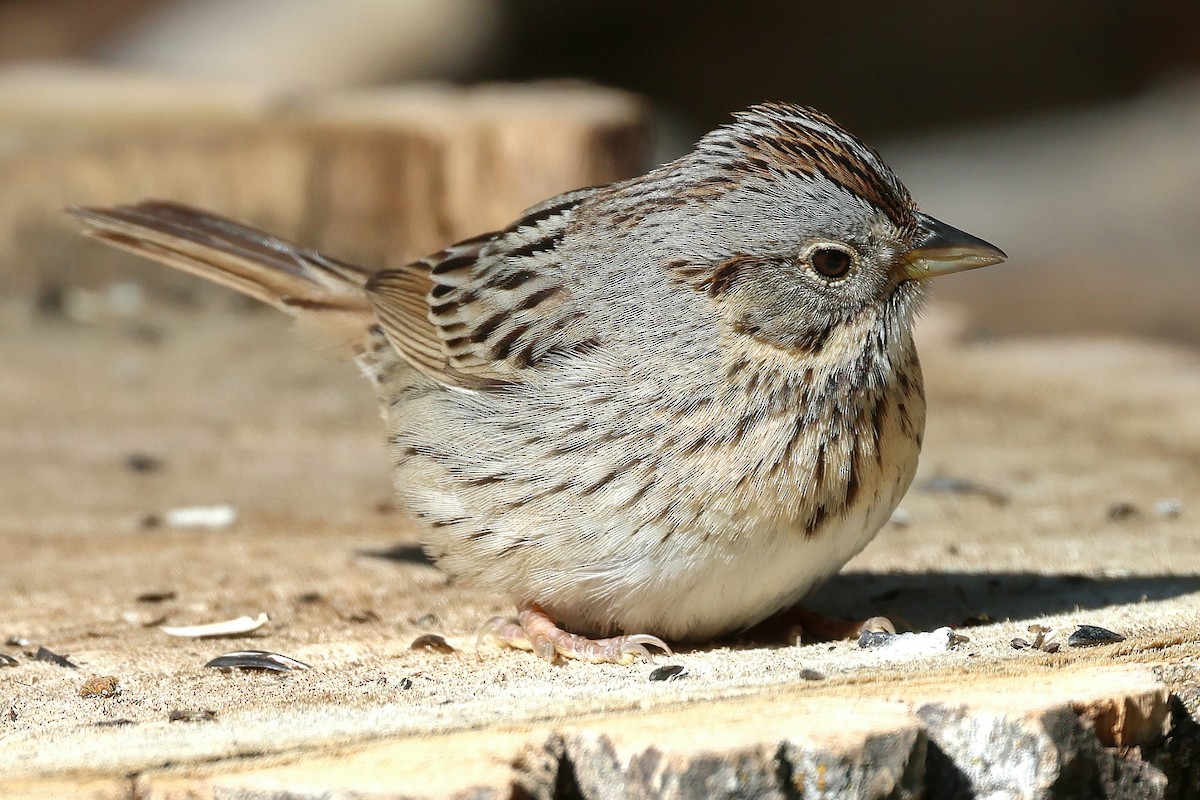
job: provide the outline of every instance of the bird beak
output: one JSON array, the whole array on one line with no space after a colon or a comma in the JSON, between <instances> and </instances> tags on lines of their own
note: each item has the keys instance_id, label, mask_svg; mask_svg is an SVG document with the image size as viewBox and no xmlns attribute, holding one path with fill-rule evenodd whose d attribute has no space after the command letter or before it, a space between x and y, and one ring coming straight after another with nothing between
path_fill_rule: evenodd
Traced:
<instances>
[{"instance_id":1,"label":"bird beak","mask_svg":"<svg viewBox=\"0 0 1200 800\"><path fill-rule=\"evenodd\" d=\"M918 212L916 216L919 226L915 247L904 255L904 271L909 278L919 280L960 272L999 263L1007 258L1006 254L998 248L979 238Z\"/></svg>"}]
</instances>

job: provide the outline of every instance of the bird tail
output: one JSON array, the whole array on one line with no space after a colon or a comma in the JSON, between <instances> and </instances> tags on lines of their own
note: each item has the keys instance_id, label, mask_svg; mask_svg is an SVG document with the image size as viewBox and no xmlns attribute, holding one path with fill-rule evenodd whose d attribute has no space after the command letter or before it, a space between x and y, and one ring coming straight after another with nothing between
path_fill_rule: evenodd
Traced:
<instances>
[{"instance_id":1,"label":"bird tail","mask_svg":"<svg viewBox=\"0 0 1200 800\"><path fill-rule=\"evenodd\" d=\"M373 273L362 267L329 257L225 218L181 204L147 199L134 205L99 208L69 206L67 213L85 222L87 236L215 282L291 314L306 327L325 329L321 337L343 345L364 337L372 314L363 287Z\"/></svg>"}]
</instances>

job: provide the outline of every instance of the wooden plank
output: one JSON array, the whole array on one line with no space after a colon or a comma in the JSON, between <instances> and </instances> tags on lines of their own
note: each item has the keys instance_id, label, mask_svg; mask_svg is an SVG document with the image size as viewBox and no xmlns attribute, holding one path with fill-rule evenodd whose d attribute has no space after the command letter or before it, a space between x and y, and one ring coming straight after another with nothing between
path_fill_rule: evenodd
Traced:
<instances>
[{"instance_id":1,"label":"wooden plank","mask_svg":"<svg viewBox=\"0 0 1200 800\"><path fill-rule=\"evenodd\" d=\"M82 242L58 210L66 204L110 204L154 196L200 205L347 258L384 266L417 257L457 239L506 225L524 208L562 191L631 176L643 168L645 107L624 92L578 85L454 87L422 86L282 96L248 88L126 73L60 69L0 71L0 281L12 288L30 288L45 280L96 285L113 279L131 261ZM180 281L163 270L146 270L145 282Z\"/></svg>"}]
</instances>

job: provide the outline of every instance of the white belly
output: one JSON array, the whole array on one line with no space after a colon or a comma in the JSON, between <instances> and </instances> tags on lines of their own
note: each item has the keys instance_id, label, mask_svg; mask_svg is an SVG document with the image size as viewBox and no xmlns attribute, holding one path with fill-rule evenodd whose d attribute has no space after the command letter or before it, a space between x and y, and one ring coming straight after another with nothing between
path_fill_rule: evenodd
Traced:
<instances>
[{"instance_id":1,"label":"white belly","mask_svg":"<svg viewBox=\"0 0 1200 800\"><path fill-rule=\"evenodd\" d=\"M652 631L669 640L701 640L748 627L793 604L833 574L867 545L890 516L908 484L907 478L893 495L862 502L838 522L832 521L812 538L805 538L803 531L762 528L683 558L648 558L636 563L624 563L620 574L609 574L608 581L623 588L582 606L577 595L564 603L548 602L548 609L557 620L587 628L615 626L626 633ZM589 609L581 618L579 608Z\"/></svg>"}]
</instances>

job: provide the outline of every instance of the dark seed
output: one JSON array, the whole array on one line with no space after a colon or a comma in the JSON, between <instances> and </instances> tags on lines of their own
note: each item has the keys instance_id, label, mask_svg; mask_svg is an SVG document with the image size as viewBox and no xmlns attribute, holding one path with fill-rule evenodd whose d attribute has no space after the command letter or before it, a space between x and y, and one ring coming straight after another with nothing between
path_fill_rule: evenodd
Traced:
<instances>
[{"instance_id":1,"label":"dark seed","mask_svg":"<svg viewBox=\"0 0 1200 800\"><path fill-rule=\"evenodd\" d=\"M351 613L347 618L349 622L357 624L374 623L378 623L382 621L378 613L370 609L364 609L360 611Z\"/></svg>"},{"instance_id":2,"label":"dark seed","mask_svg":"<svg viewBox=\"0 0 1200 800\"><path fill-rule=\"evenodd\" d=\"M125 464L126 468L133 472L142 473L150 473L158 471L163 465L163 461L156 457L142 453L132 453L126 457Z\"/></svg>"},{"instance_id":3,"label":"dark seed","mask_svg":"<svg viewBox=\"0 0 1200 800\"><path fill-rule=\"evenodd\" d=\"M16 658L4 654L0 654L0 667L13 667L18 665L18 662Z\"/></svg>"},{"instance_id":4,"label":"dark seed","mask_svg":"<svg viewBox=\"0 0 1200 800\"><path fill-rule=\"evenodd\" d=\"M136 598L136 602L149 603L159 603L175 599L177 595L175 591L152 591L139 594Z\"/></svg>"},{"instance_id":5,"label":"dark seed","mask_svg":"<svg viewBox=\"0 0 1200 800\"><path fill-rule=\"evenodd\" d=\"M425 634L414 639L410 646L410 650L427 650L440 653L453 653L454 649L442 636L435 634Z\"/></svg>"},{"instance_id":6,"label":"dark seed","mask_svg":"<svg viewBox=\"0 0 1200 800\"><path fill-rule=\"evenodd\" d=\"M1055 641L1044 644L1042 648L1041 648L1043 652L1050 653L1057 653L1061 648L1061 643L1056 641Z\"/></svg>"},{"instance_id":7,"label":"dark seed","mask_svg":"<svg viewBox=\"0 0 1200 800\"><path fill-rule=\"evenodd\" d=\"M47 281L39 286L35 298L35 307L40 315L52 318L59 318L63 316L65 311L65 293L62 287L55 283Z\"/></svg>"},{"instance_id":8,"label":"dark seed","mask_svg":"<svg viewBox=\"0 0 1200 800\"><path fill-rule=\"evenodd\" d=\"M1067 644L1072 647L1090 647L1124 641L1126 637L1116 632L1098 626L1088 625L1079 625L1076 631L1069 636Z\"/></svg>"},{"instance_id":9,"label":"dark seed","mask_svg":"<svg viewBox=\"0 0 1200 800\"><path fill-rule=\"evenodd\" d=\"M314 591L306 591L297 596L296 602L302 604L313 604L325 602L325 598L320 592Z\"/></svg>"},{"instance_id":10,"label":"dark seed","mask_svg":"<svg viewBox=\"0 0 1200 800\"><path fill-rule=\"evenodd\" d=\"M683 677L687 674L684 665L673 664L675 665L665 665L657 668L650 673L649 678L650 682L657 682L675 680Z\"/></svg>"},{"instance_id":11,"label":"dark seed","mask_svg":"<svg viewBox=\"0 0 1200 800\"><path fill-rule=\"evenodd\" d=\"M156 514L150 513L142 516L139 522L140 527L147 529L152 529L161 527L162 523L162 518Z\"/></svg>"},{"instance_id":12,"label":"dark seed","mask_svg":"<svg viewBox=\"0 0 1200 800\"><path fill-rule=\"evenodd\" d=\"M1130 518L1139 514L1139 509L1131 503L1122 501L1114 503L1109 507L1107 514L1109 519L1118 521Z\"/></svg>"},{"instance_id":13,"label":"dark seed","mask_svg":"<svg viewBox=\"0 0 1200 800\"><path fill-rule=\"evenodd\" d=\"M1027 640L1018 637L1011 640L1010 644L1012 648L1017 650L1030 648L1031 644Z\"/></svg>"},{"instance_id":14,"label":"dark seed","mask_svg":"<svg viewBox=\"0 0 1200 800\"><path fill-rule=\"evenodd\" d=\"M413 685L413 681L408 677L404 677L400 682L400 689L405 690L411 689Z\"/></svg>"},{"instance_id":15,"label":"dark seed","mask_svg":"<svg viewBox=\"0 0 1200 800\"><path fill-rule=\"evenodd\" d=\"M295 670L309 670L311 666L287 656L267 651L253 650L230 652L211 660L203 666L210 668L225 669L231 668L285 672Z\"/></svg>"},{"instance_id":16,"label":"dark seed","mask_svg":"<svg viewBox=\"0 0 1200 800\"><path fill-rule=\"evenodd\" d=\"M168 718L170 722L199 722L215 720L217 716L216 712L208 709L184 709L169 711Z\"/></svg>"},{"instance_id":17,"label":"dark seed","mask_svg":"<svg viewBox=\"0 0 1200 800\"><path fill-rule=\"evenodd\" d=\"M872 631L863 631L858 640L859 647L863 649L868 649L881 647L890 643L898 634L885 631Z\"/></svg>"},{"instance_id":18,"label":"dark seed","mask_svg":"<svg viewBox=\"0 0 1200 800\"><path fill-rule=\"evenodd\" d=\"M802 680L813 681L825 680L825 675L822 673L816 670L806 668L800 671L799 676Z\"/></svg>"},{"instance_id":19,"label":"dark seed","mask_svg":"<svg viewBox=\"0 0 1200 800\"><path fill-rule=\"evenodd\" d=\"M78 666L73 663L66 658L40 645L34 657L36 660L51 663L65 668L78 669Z\"/></svg>"}]
</instances>

